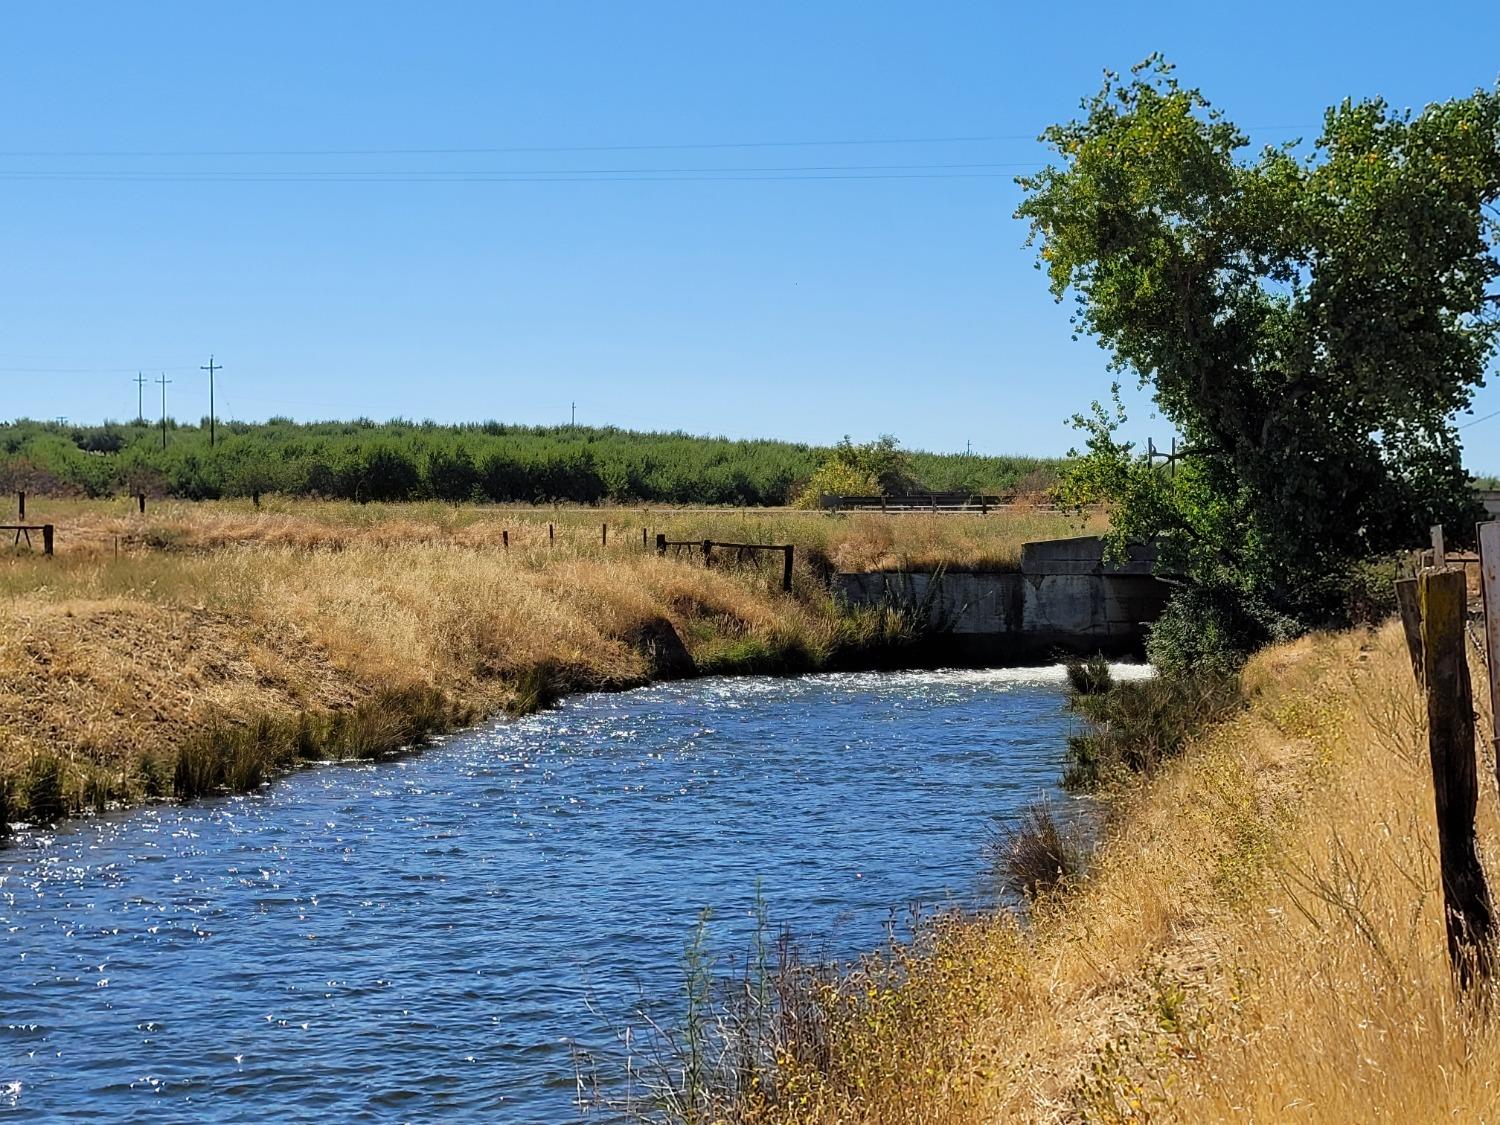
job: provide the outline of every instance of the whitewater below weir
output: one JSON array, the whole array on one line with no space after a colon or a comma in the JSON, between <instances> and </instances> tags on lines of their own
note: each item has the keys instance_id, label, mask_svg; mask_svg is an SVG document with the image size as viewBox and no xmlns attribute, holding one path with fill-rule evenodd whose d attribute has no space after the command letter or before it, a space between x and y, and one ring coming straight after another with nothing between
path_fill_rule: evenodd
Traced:
<instances>
[{"instance_id":1,"label":"whitewater below weir","mask_svg":"<svg viewBox=\"0 0 1500 1125\"><path fill-rule=\"evenodd\" d=\"M991 895L982 845L996 822L1055 789L1072 720L1064 706L1063 669L1049 668L708 679L576 698L526 720L494 722L400 759L310 767L245 796L128 811L47 830L21 829L0 856L0 1115L40 1121L488 1120L555 1122L577 1117L579 1058L593 1057L607 1082L626 1026L640 1031L643 1006L669 1020L681 1004L684 950L705 907L711 952L744 954L758 903L814 954L848 959L878 945L917 908L983 905Z\"/></svg>"}]
</instances>

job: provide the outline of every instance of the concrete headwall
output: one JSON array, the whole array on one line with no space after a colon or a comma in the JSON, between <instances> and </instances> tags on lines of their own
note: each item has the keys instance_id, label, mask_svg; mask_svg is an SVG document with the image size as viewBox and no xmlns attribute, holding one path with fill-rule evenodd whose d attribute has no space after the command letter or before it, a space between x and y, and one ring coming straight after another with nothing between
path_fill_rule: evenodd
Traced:
<instances>
[{"instance_id":1,"label":"concrete headwall","mask_svg":"<svg viewBox=\"0 0 1500 1125\"><path fill-rule=\"evenodd\" d=\"M1058 652L1126 654L1140 650L1146 626L1160 614L1170 592L1168 585L1151 575L1155 552L1146 547L1132 553L1129 561L1116 567L1104 565L1101 541L1093 536L1028 544L1023 550L1021 572L946 572L942 574L889 572L836 575L835 588L850 604L894 603L923 609L939 635L935 643L951 649L955 662L1033 659Z\"/></svg>"}]
</instances>

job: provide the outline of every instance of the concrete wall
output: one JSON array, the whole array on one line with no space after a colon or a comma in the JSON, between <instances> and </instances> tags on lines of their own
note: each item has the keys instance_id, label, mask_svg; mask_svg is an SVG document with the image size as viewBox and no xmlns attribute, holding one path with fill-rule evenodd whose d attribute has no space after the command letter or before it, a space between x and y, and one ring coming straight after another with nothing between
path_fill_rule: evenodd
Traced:
<instances>
[{"instance_id":1,"label":"concrete wall","mask_svg":"<svg viewBox=\"0 0 1500 1125\"><path fill-rule=\"evenodd\" d=\"M1029 544L1024 547L1020 572L911 573L887 572L836 575L835 590L851 604L879 604L887 602L924 608L938 634L934 644L950 650L956 663L1044 658L1059 651L1122 654L1140 651L1146 624L1156 619L1164 606L1171 588L1151 574L1155 551L1140 549L1122 566L1105 566L1100 541L1094 536Z\"/></svg>"}]
</instances>

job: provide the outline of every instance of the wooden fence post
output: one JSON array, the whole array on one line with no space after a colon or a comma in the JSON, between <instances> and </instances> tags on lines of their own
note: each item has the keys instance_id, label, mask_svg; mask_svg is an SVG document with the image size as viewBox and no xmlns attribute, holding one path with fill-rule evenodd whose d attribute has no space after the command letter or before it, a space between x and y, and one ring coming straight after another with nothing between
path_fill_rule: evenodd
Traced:
<instances>
[{"instance_id":1,"label":"wooden fence post","mask_svg":"<svg viewBox=\"0 0 1500 1125\"><path fill-rule=\"evenodd\" d=\"M507 550L509 545L508 538L508 529L502 529L502 544L504 549Z\"/></svg>"},{"instance_id":2,"label":"wooden fence post","mask_svg":"<svg viewBox=\"0 0 1500 1125\"><path fill-rule=\"evenodd\" d=\"M1442 525L1432 525L1430 531L1433 556L1433 568L1443 568L1446 564L1444 542L1444 534Z\"/></svg>"},{"instance_id":3,"label":"wooden fence post","mask_svg":"<svg viewBox=\"0 0 1500 1125\"><path fill-rule=\"evenodd\" d=\"M1450 963L1461 990L1490 977L1493 915L1487 883L1477 853L1475 830L1477 776L1471 691L1465 646L1466 582L1462 567L1425 570L1419 577L1424 677L1426 685L1430 760L1434 785L1445 922Z\"/></svg>"},{"instance_id":4,"label":"wooden fence post","mask_svg":"<svg viewBox=\"0 0 1500 1125\"><path fill-rule=\"evenodd\" d=\"M794 553L794 546L790 544L784 547L784 564L782 588L784 592L791 592L792 588Z\"/></svg>"},{"instance_id":5,"label":"wooden fence post","mask_svg":"<svg viewBox=\"0 0 1500 1125\"><path fill-rule=\"evenodd\" d=\"M1495 756L1496 781L1500 783L1500 522L1490 521L1478 524L1477 531L1480 562L1481 585L1485 620L1486 665L1491 707L1491 746Z\"/></svg>"},{"instance_id":6,"label":"wooden fence post","mask_svg":"<svg viewBox=\"0 0 1500 1125\"><path fill-rule=\"evenodd\" d=\"M26 492L23 490L18 490L18 494L19 516L20 520L24 521L26 514Z\"/></svg>"},{"instance_id":7,"label":"wooden fence post","mask_svg":"<svg viewBox=\"0 0 1500 1125\"><path fill-rule=\"evenodd\" d=\"M1415 678L1419 687L1423 686L1425 681L1420 602L1420 595L1417 578L1398 580L1395 584L1396 598Z\"/></svg>"},{"instance_id":8,"label":"wooden fence post","mask_svg":"<svg viewBox=\"0 0 1500 1125\"><path fill-rule=\"evenodd\" d=\"M642 541L643 551L648 549L648 534L647 529L643 527L642 530Z\"/></svg>"},{"instance_id":9,"label":"wooden fence post","mask_svg":"<svg viewBox=\"0 0 1500 1125\"><path fill-rule=\"evenodd\" d=\"M54 525L49 523L42 526L43 536L44 554L50 556L54 554Z\"/></svg>"},{"instance_id":10,"label":"wooden fence post","mask_svg":"<svg viewBox=\"0 0 1500 1125\"><path fill-rule=\"evenodd\" d=\"M142 491L137 495L139 510L140 514L145 514L146 510L146 494Z\"/></svg>"},{"instance_id":11,"label":"wooden fence post","mask_svg":"<svg viewBox=\"0 0 1500 1125\"><path fill-rule=\"evenodd\" d=\"M601 546L607 546L607 521L601 525Z\"/></svg>"},{"instance_id":12,"label":"wooden fence post","mask_svg":"<svg viewBox=\"0 0 1500 1125\"><path fill-rule=\"evenodd\" d=\"M713 544L711 540L706 539L702 541L702 548L706 567L710 565L711 553Z\"/></svg>"},{"instance_id":13,"label":"wooden fence post","mask_svg":"<svg viewBox=\"0 0 1500 1125\"><path fill-rule=\"evenodd\" d=\"M658 533L656 537L656 551L659 556L665 556L667 548L667 541L665 533Z\"/></svg>"},{"instance_id":14,"label":"wooden fence post","mask_svg":"<svg viewBox=\"0 0 1500 1125\"><path fill-rule=\"evenodd\" d=\"M555 533L554 524L549 522L548 526L549 536L549 543L553 542L555 538Z\"/></svg>"}]
</instances>

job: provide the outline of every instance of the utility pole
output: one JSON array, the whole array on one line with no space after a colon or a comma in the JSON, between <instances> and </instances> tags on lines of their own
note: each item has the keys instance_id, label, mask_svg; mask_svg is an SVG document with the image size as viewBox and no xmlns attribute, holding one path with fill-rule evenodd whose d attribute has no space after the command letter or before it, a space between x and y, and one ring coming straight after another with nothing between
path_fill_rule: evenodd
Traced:
<instances>
[{"instance_id":1,"label":"utility pole","mask_svg":"<svg viewBox=\"0 0 1500 1125\"><path fill-rule=\"evenodd\" d=\"M162 388L161 393L162 399L161 414L162 448L167 449L167 423L166 400L166 387L172 380L167 379L163 372L157 381Z\"/></svg>"},{"instance_id":2,"label":"utility pole","mask_svg":"<svg viewBox=\"0 0 1500 1125\"><path fill-rule=\"evenodd\" d=\"M147 381L140 370L135 381L138 388L138 402L137 423L144 422L143 401L143 389L144 385Z\"/></svg>"},{"instance_id":3,"label":"utility pole","mask_svg":"<svg viewBox=\"0 0 1500 1125\"><path fill-rule=\"evenodd\" d=\"M214 408L214 374L216 370L222 370L222 365L215 365L213 354L208 365L199 367L209 373L210 391L210 447L214 447L216 434L216 426Z\"/></svg>"},{"instance_id":4,"label":"utility pole","mask_svg":"<svg viewBox=\"0 0 1500 1125\"><path fill-rule=\"evenodd\" d=\"M570 426L576 428L576 401L570 404Z\"/></svg>"}]
</instances>

